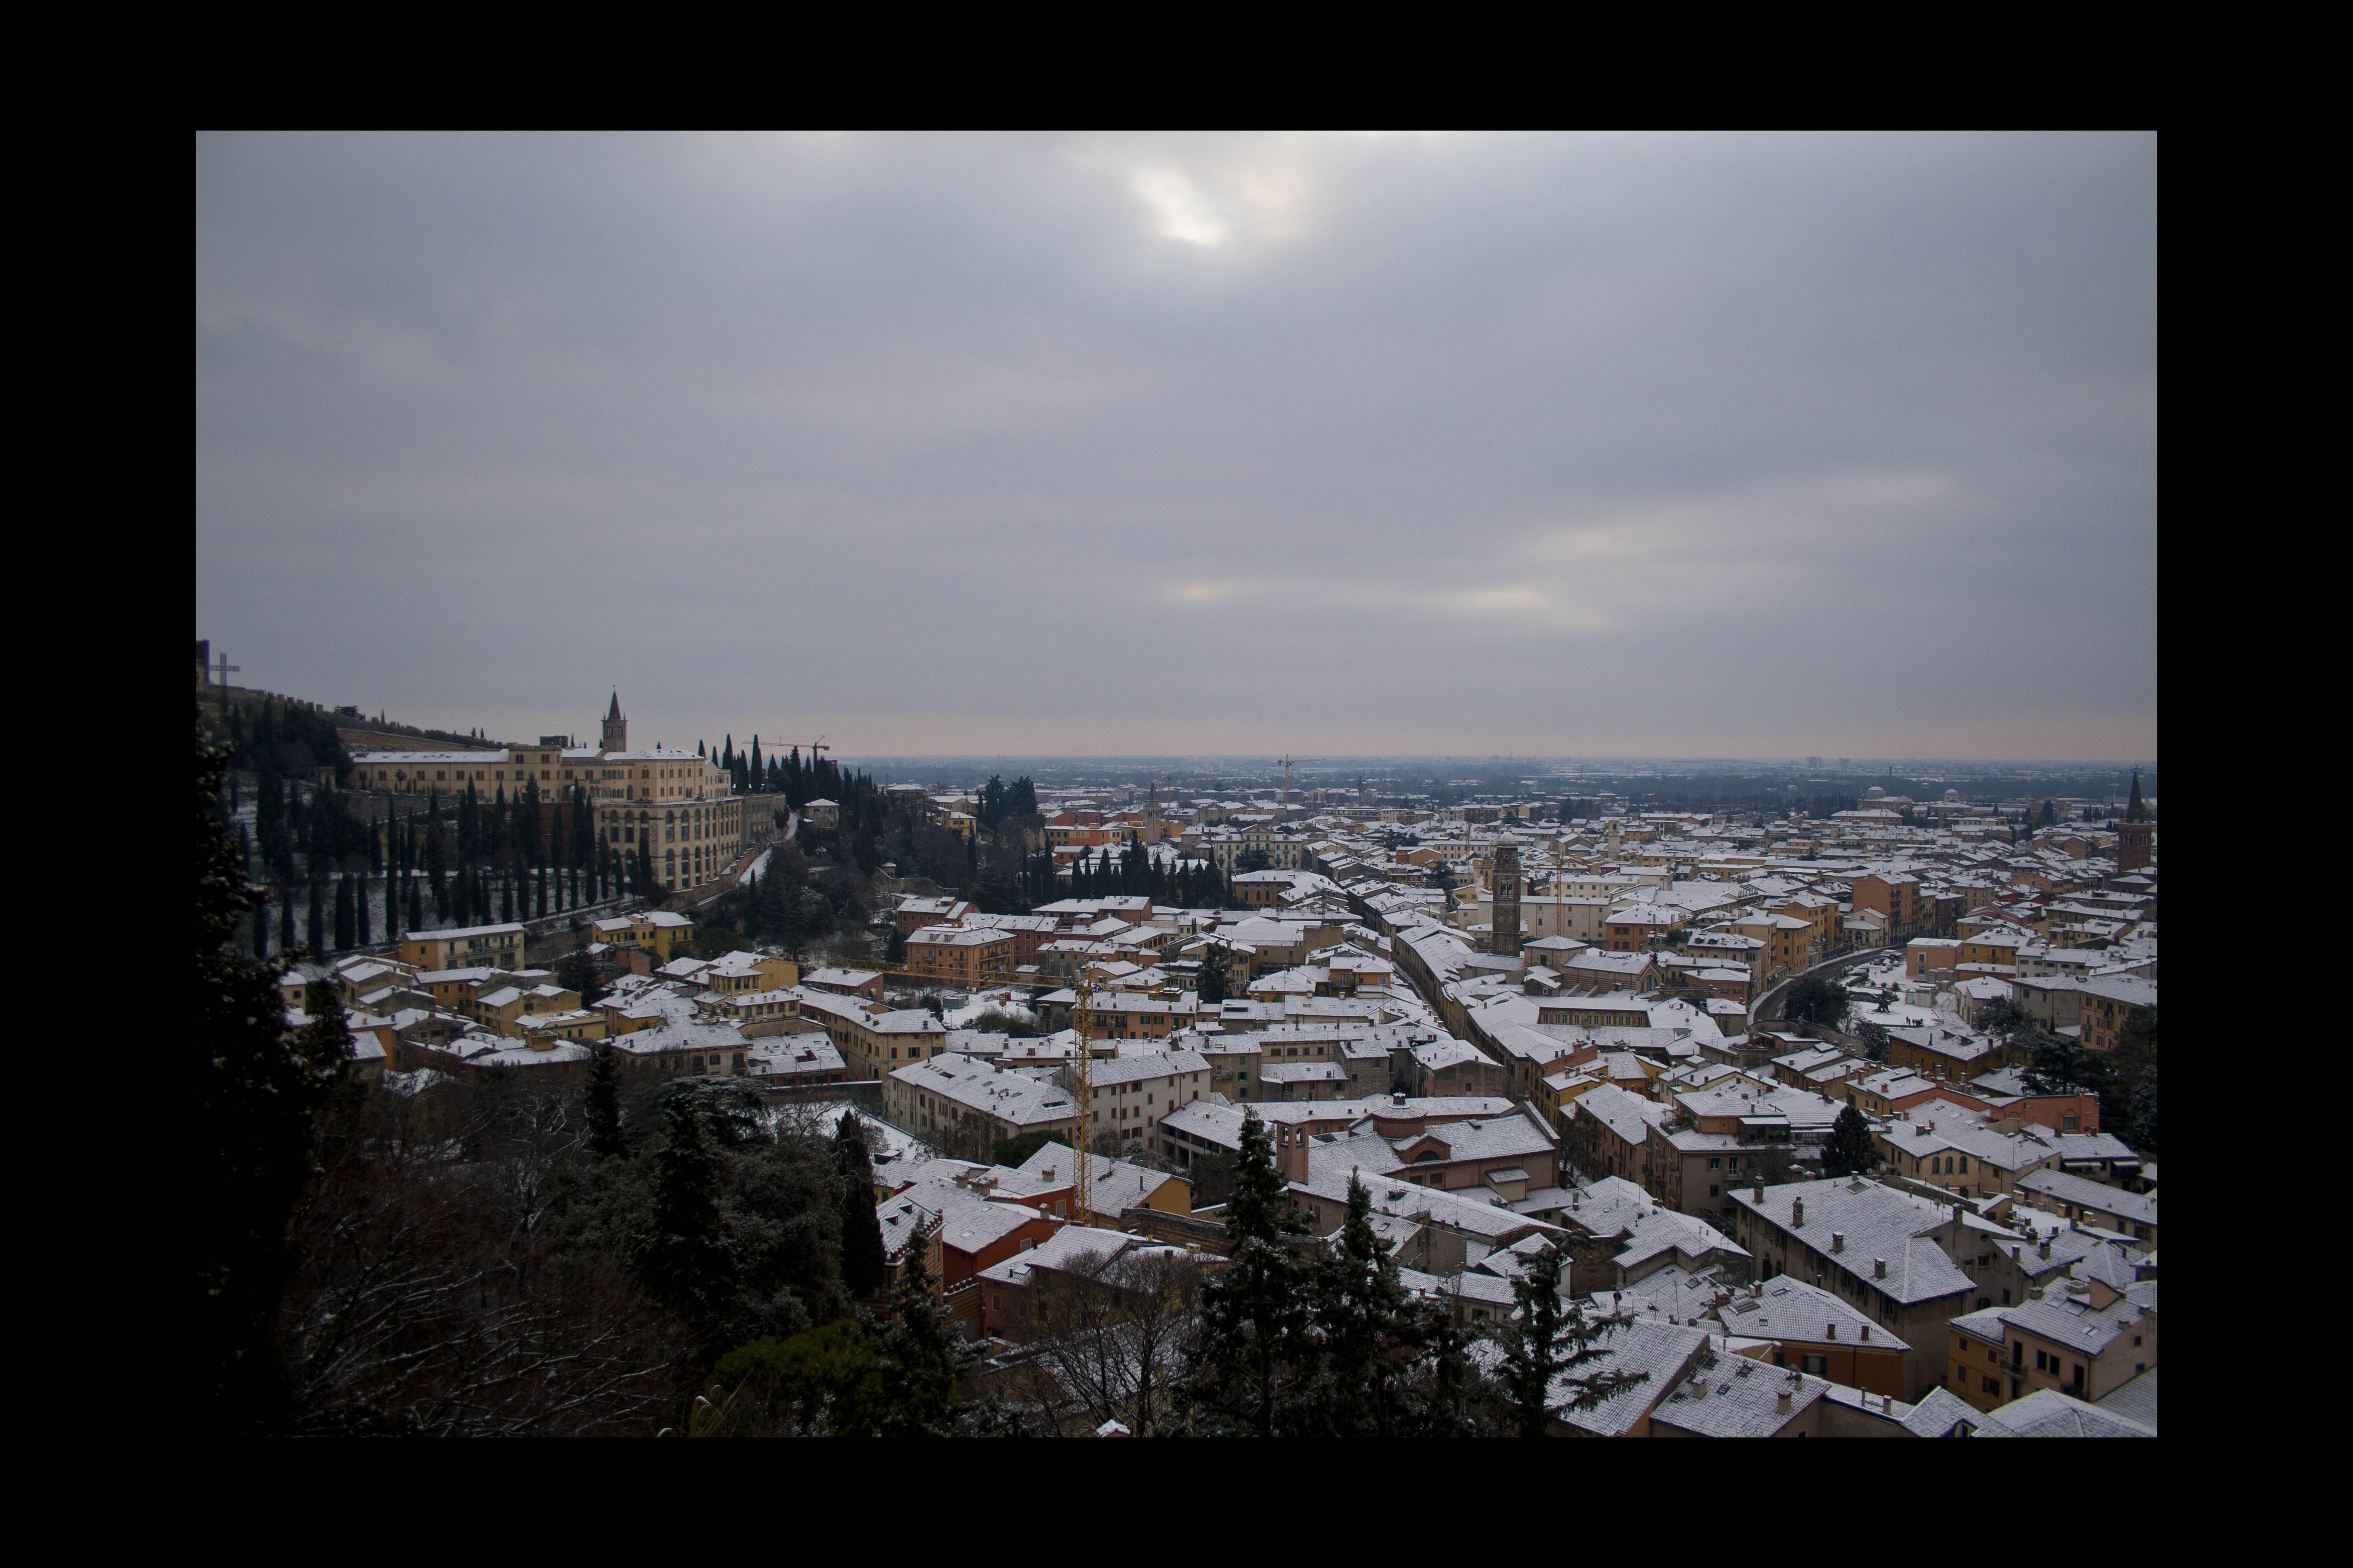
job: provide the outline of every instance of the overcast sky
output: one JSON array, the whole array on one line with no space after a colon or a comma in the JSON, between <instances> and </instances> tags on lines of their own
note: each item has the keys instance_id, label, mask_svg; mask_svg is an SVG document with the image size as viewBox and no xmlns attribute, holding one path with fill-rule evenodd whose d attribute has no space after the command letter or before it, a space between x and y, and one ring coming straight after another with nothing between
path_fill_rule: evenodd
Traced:
<instances>
[{"instance_id":1,"label":"overcast sky","mask_svg":"<svg viewBox=\"0 0 2353 1568\"><path fill-rule=\"evenodd\" d=\"M2153 759L2156 750L2156 142L2137 136L1938 138L202 137L197 145L197 626L262 687L507 737L593 730L616 685L639 742L827 734L846 752L1658 754Z\"/></svg>"}]
</instances>

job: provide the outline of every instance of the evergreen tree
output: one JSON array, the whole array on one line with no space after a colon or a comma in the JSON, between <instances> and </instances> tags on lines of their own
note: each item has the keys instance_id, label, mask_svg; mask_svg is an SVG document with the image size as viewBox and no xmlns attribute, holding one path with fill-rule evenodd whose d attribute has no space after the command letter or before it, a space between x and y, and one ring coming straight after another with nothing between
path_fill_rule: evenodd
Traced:
<instances>
[{"instance_id":1,"label":"evergreen tree","mask_svg":"<svg viewBox=\"0 0 2353 1568\"><path fill-rule=\"evenodd\" d=\"M1822 1168L1825 1177L1841 1177L1869 1171L1876 1162L1876 1152L1868 1121L1856 1106L1850 1102L1834 1120L1831 1133L1823 1147Z\"/></svg>"},{"instance_id":2,"label":"evergreen tree","mask_svg":"<svg viewBox=\"0 0 2353 1568\"><path fill-rule=\"evenodd\" d=\"M440 819L440 809L437 791L429 798L426 830L425 862L437 923L447 923L450 906L448 882L448 846Z\"/></svg>"},{"instance_id":3,"label":"evergreen tree","mask_svg":"<svg viewBox=\"0 0 2353 1568\"><path fill-rule=\"evenodd\" d=\"M787 881L780 890L777 921L778 941L789 955L797 961L805 950L807 924L804 889Z\"/></svg>"},{"instance_id":4,"label":"evergreen tree","mask_svg":"<svg viewBox=\"0 0 2353 1568\"><path fill-rule=\"evenodd\" d=\"M184 1205L191 1246L187 1318L195 1325L204 1420L216 1432L245 1434L280 1430L288 1417L287 1390L276 1347L280 1302L290 1266L286 1228L310 1167L312 1114L343 1076L348 1057L308 1054L322 1042L287 1035L278 986L283 964L239 955L228 946L239 924L260 907L264 892L245 875L237 846L220 819L218 803L230 756L207 742L200 718L195 736L196 1026L187 1063L195 1091L192 1109L198 1146L190 1165L194 1186Z\"/></svg>"},{"instance_id":5,"label":"evergreen tree","mask_svg":"<svg viewBox=\"0 0 2353 1568\"><path fill-rule=\"evenodd\" d=\"M1271 1436L1291 1433L1285 1418L1302 1381L1311 1324L1303 1306L1301 1268L1279 1238L1289 1207L1286 1186L1275 1169L1266 1126L1247 1105L1232 1193L1226 1210L1230 1262L1204 1283L1199 1354L1193 1374L1194 1399L1203 1428L1212 1433Z\"/></svg>"},{"instance_id":6,"label":"evergreen tree","mask_svg":"<svg viewBox=\"0 0 2353 1568\"><path fill-rule=\"evenodd\" d=\"M501 893L499 920L510 923L516 919L516 908L514 888L514 873L511 870L500 872L499 880Z\"/></svg>"},{"instance_id":7,"label":"evergreen tree","mask_svg":"<svg viewBox=\"0 0 2353 1568\"><path fill-rule=\"evenodd\" d=\"M607 989L599 981L596 963L585 949L577 949L560 959L554 967L554 976L559 985L579 994L582 1007L593 1007L607 994Z\"/></svg>"},{"instance_id":8,"label":"evergreen tree","mask_svg":"<svg viewBox=\"0 0 2353 1568\"><path fill-rule=\"evenodd\" d=\"M1552 1410L1589 1410L1648 1377L1648 1373L1597 1371L1580 1374L1574 1371L1610 1353L1599 1342L1616 1320L1591 1318L1580 1305L1564 1302L1558 1290L1562 1259L1557 1247L1547 1244L1514 1280L1515 1312L1500 1326L1496 1336L1504 1350L1504 1383L1515 1407L1520 1436L1545 1437Z\"/></svg>"},{"instance_id":9,"label":"evergreen tree","mask_svg":"<svg viewBox=\"0 0 2353 1568\"><path fill-rule=\"evenodd\" d=\"M1425 1302L1419 1310L1418 1342L1419 1358L1416 1379L1409 1391L1411 1402L1410 1429L1428 1437L1458 1437L1492 1434L1492 1384L1472 1362L1470 1352L1474 1336L1456 1322L1451 1310L1442 1302Z\"/></svg>"},{"instance_id":10,"label":"evergreen tree","mask_svg":"<svg viewBox=\"0 0 2353 1568\"><path fill-rule=\"evenodd\" d=\"M1793 1022L1834 1026L1847 1014L1851 999L1842 986L1821 975L1808 975L1792 984L1783 1000L1783 1015Z\"/></svg>"},{"instance_id":11,"label":"evergreen tree","mask_svg":"<svg viewBox=\"0 0 2353 1568\"><path fill-rule=\"evenodd\" d=\"M425 924L423 913L423 883L413 879L409 883L407 892L406 928L413 931L422 928Z\"/></svg>"},{"instance_id":12,"label":"evergreen tree","mask_svg":"<svg viewBox=\"0 0 2353 1568\"><path fill-rule=\"evenodd\" d=\"M364 875L358 878L353 899L354 904L356 945L364 947L370 945L373 940L371 930L372 920L370 889L370 879Z\"/></svg>"},{"instance_id":13,"label":"evergreen tree","mask_svg":"<svg viewBox=\"0 0 2353 1568\"><path fill-rule=\"evenodd\" d=\"M965 1362L958 1342L944 1321L927 1261L929 1239L918 1235L907 1246L892 1294L892 1320L879 1338L883 1415L881 1435L887 1436L944 1436L956 1394L956 1384Z\"/></svg>"},{"instance_id":14,"label":"evergreen tree","mask_svg":"<svg viewBox=\"0 0 2353 1568\"><path fill-rule=\"evenodd\" d=\"M2121 1032L2113 1055L2111 1087L2102 1094L2103 1113L2118 1117L2120 1124L2112 1130L2150 1160L2158 1157L2158 1012L2153 1008L2135 1014Z\"/></svg>"},{"instance_id":15,"label":"evergreen tree","mask_svg":"<svg viewBox=\"0 0 2353 1568\"><path fill-rule=\"evenodd\" d=\"M628 1157L628 1150L623 1126L617 1056L610 1046L598 1042L592 1044L585 1093L585 1109L590 1152L599 1159L620 1159Z\"/></svg>"},{"instance_id":16,"label":"evergreen tree","mask_svg":"<svg viewBox=\"0 0 2353 1568\"><path fill-rule=\"evenodd\" d=\"M834 1142L835 1166L840 1184L842 1245L841 1277L845 1287L854 1300L871 1300L879 1292L885 1276L885 1257L873 1188L873 1177L863 1127L853 1109L842 1111Z\"/></svg>"},{"instance_id":17,"label":"evergreen tree","mask_svg":"<svg viewBox=\"0 0 2353 1568\"><path fill-rule=\"evenodd\" d=\"M719 1200L722 1178L720 1152L693 1087L681 1082L663 1102L663 1141L655 1159L652 1221L638 1265L642 1282L654 1298L686 1317L702 1337L709 1338L734 1297L733 1264L723 1229Z\"/></svg>"},{"instance_id":18,"label":"evergreen tree","mask_svg":"<svg viewBox=\"0 0 2353 1568\"><path fill-rule=\"evenodd\" d=\"M1330 1436L1396 1436L1403 1434L1407 1413L1402 1362L1418 1327L1394 1258L1371 1224L1369 1193L1352 1173L1338 1247L1319 1258L1311 1275L1309 1295L1322 1355L1302 1402L1310 1430Z\"/></svg>"},{"instance_id":19,"label":"evergreen tree","mask_svg":"<svg viewBox=\"0 0 2353 1568\"><path fill-rule=\"evenodd\" d=\"M1198 980L1198 1000L1204 1005L1223 1003L1229 996L1229 974L1228 952L1223 943L1212 942L1208 947L1201 961Z\"/></svg>"}]
</instances>

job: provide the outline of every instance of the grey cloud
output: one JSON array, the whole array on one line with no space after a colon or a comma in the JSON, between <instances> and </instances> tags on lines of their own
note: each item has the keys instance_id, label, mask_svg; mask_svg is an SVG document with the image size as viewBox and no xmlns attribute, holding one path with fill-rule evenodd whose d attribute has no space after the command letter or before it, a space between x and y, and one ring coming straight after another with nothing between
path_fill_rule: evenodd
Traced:
<instances>
[{"instance_id":1,"label":"grey cloud","mask_svg":"<svg viewBox=\"0 0 2353 1568\"><path fill-rule=\"evenodd\" d=\"M612 682L669 738L814 723L861 751L1349 751L2146 755L2155 751L2154 140L2125 136L1836 138L204 138L198 144L198 624L267 684L509 734L574 726Z\"/></svg>"}]
</instances>

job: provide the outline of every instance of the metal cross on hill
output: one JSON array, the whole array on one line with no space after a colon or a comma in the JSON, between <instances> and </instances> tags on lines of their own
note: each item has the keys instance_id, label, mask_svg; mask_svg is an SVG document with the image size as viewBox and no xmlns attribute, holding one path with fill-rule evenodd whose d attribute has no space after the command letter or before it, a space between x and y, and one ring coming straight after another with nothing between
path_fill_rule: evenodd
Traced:
<instances>
[{"instance_id":1,"label":"metal cross on hill","mask_svg":"<svg viewBox=\"0 0 2353 1568\"><path fill-rule=\"evenodd\" d=\"M220 691L221 710L226 714L228 708L228 676L232 673L241 672L241 667L228 663L224 653L217 658L213 668Z\"/></svg>"}]
</instances>

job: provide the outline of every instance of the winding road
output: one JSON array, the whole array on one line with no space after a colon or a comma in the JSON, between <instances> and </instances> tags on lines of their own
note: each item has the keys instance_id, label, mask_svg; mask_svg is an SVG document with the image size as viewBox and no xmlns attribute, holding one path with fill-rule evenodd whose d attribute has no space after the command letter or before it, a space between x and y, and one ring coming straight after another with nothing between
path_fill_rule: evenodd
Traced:
<instances>
[{"instance_id":1,"label":"winding road","mask_svg":"<svg viewBox=\"0 0 2353 1568\"><path fill-rule=\"evenodd\" d=\"M1751 1028L1780 1021L1780 1012L1788 988L1799 980L1810 976L1826 974L1876 960L1897 951L1887 947L1873 947L1845 953L1787 976L1765 992L1751 1013Z\"/></svg>"}]
</instances>

